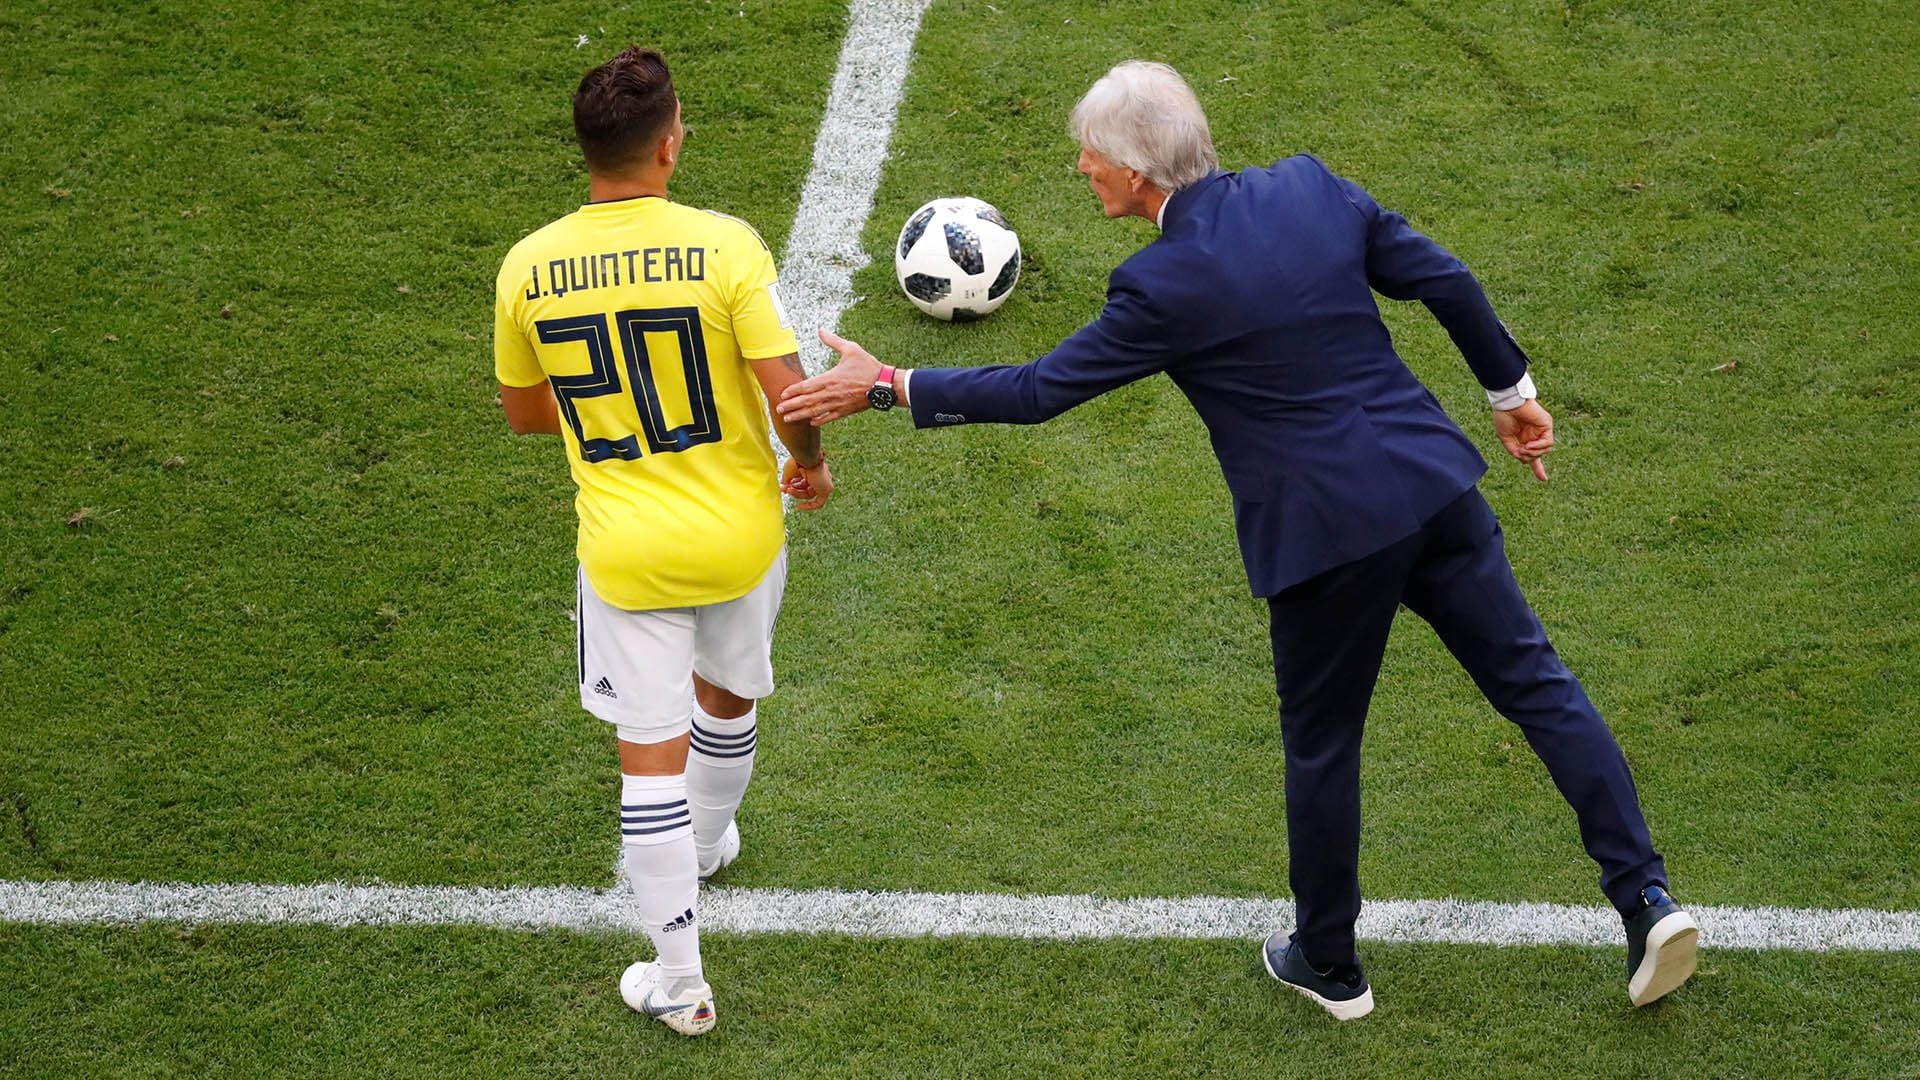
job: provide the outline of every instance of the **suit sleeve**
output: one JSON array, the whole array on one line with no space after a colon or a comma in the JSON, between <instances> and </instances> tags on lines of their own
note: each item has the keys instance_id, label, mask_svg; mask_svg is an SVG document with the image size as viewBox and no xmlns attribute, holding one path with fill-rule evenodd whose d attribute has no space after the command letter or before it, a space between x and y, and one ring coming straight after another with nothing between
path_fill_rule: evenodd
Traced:
<instances>
[{"instance_id":1,"label":"suit sleeve","mask_svg":"<svg viewBox=\"0 0 1920 1080\"><path fill-rule=\"evenodd\" d=\"M1349 204L1360 214L1367 226L1366 272L1372 289L1395 300L1421 300L1443 326L1485 389L1496 391L1513 387L1527 371L1528 359L1493 310L1482 288L1465 265L1443 247L1410 226L1400 214L1384 209L1359 185L1328 172Z\"/></svg>"},{"instance_id":2,"label":"suit sleeve","mask_svg":"<svg viewBox=\"0 0 1920 1080\"><path fill-rule=\"evenodd\" d=\"M978 423L1032 424L1045 421L1102 393L1164 370L1175 355L1166 339L1168 322L1145 292L1121 268L1111 279L1106 303L1099 317L1073 334L1043 356L1027 364L960 368L920 368L913 371L909 404L917 427Z\"/></svg>"}]
</instances>

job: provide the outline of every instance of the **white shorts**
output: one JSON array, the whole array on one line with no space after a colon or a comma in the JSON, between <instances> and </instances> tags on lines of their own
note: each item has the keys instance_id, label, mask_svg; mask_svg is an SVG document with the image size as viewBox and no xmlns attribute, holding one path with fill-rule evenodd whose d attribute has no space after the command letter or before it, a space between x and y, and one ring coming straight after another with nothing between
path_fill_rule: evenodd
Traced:
<instances>
[{"instance_id":1,"label":"white shorts","mask_svg":"<svg viewBox=\"0 0 1920 1080\"><path fill-rule=\"evenodd\" d=\"M644 744L668 741L690 732L694 675L739 697L757 700L773 693L771 640L786 581L787 555L784 546L764 577L746 596L705 606L631 611L609 605L594 592L581 569L577 577L578 666L581 705L587 712L618 727L620 740Z\"/></svg>"}]
</instances>

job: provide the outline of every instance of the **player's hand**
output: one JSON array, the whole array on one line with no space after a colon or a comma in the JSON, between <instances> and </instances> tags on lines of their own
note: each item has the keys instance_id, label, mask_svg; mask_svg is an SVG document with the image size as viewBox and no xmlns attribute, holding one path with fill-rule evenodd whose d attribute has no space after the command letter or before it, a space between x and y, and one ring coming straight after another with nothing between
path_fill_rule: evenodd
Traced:
<instances>
[{"instance_id":1,"label":"player's hand","mask_svg":"<svg viewBox=\"0 0 1920 1080\"><path fill-rule=\"evenodd\" d=\"M817 465L811 469L801 466L796 459L789 457L783 469L781 491L794 499L796 508L803 510L814 510L824 506L835 485L824 454Z\"/></svg>"},{"instance_id":2,"label":"player's hand","mask_svg":"<svg viewBox=\"0 0 1920 1080\"><path fill-rule=\"evenodd\" d=\"M1494 410L1493 423L1497 435L1508 453L1516 459L1530 464L1535 476L1542 482L1548 480L1543 457L1554 447L1553 418L1536 400L1528 399L1520 406L1510 410Z\"/></svg>"},{"instance_id":3,"label":"player's hand","mask_svg":"<svg viewBox=\"0 0 1920 1080\"><path fill-rule=\"evenodd\" d=\"M868 409L868 391L874 386L881 368L880 363L860 345L822 329L818 337L828 348L839 354L840 359L833 369L786 387L777 406L781 419L791 422L807 421L817 427Z\"/></svg>"}]
</instances>

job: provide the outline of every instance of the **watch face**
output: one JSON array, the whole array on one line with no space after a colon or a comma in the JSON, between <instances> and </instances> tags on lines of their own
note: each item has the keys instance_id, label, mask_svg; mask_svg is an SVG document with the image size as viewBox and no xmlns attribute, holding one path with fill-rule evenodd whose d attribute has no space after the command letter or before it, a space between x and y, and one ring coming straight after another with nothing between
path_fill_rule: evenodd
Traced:
<instances>
[{"instance_id":1,"label":"watch face","mask_svg":"<svg viewBox=\"0 0 1920 1080\"><path fill-rule=\"evenodd\" d=\"M869 405L874 409L882 411L891 409L895 403L895 393L890 387L877 385L869 389L867 397Z\"/></svg>"}]
</instances>

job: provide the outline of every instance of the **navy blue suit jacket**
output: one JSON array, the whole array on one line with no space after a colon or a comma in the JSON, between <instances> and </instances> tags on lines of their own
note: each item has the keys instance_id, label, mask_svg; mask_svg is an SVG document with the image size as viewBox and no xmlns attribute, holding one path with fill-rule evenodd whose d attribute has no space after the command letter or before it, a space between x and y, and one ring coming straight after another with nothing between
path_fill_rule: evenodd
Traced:
<instances>
[{"instance_id":1,"label":"navy blue suit jacket","mask_svg":"<svg viewBox=\"0 0 1920 1080\"><path fill-rule=\"evenodd\" d=\"M1241 551L1253 593L1265 596L1401 540L1475 484L1487 467L1477 450L1396 354L1372 293L1424 302L1447 330L1485 388L1512 388L1526 371L1527 358L1495 315L1479 285L1459 260L1309 155L1235 173L1215 172L1171 197L1162 216L1163 233L1113 271L1100 317L1030 364L917 370L911 376L910 405L917 426L1041 422L1112 388L1165 371L1202 416L1232 496Z\"/></svg>"}]
</instances>

